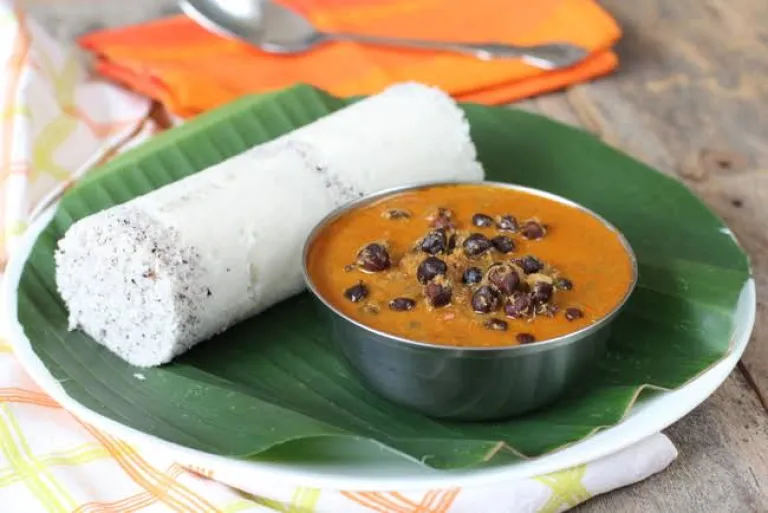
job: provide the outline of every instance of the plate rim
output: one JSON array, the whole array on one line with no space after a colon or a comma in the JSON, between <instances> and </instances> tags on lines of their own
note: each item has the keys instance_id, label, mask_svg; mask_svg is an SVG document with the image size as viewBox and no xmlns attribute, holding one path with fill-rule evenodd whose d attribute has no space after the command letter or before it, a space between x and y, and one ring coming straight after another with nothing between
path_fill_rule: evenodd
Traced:
<instances>
[{"instance_id":1,"label":"plate rim","mask_svg":"<svg viewBox=\"0 0 768 513\"><path fill-rule=\"evenodd\" d=\"M642 403L633 405L621 422L566 447L540 457L496 466L445 471L419 467L418 475L405 473L395 476L368 475L358 470L353 475L310 464L241 460L208 453L164 440L120 423L89 409L70 397L35 353L18 319L18 288L24 267L39 236L52 220L60 202L50 204L30 225L18 243L6 269L3 286L4 306L1 312L7 323L9 341L20 364L40 388L72 414L106 432L136 445L141 449L151 448L153 452L165 454L183 465L212 470L217 480L245 490L249 481L278 484L355 491L380 491L483 486L550 473L593 461L625 449L659 432L685 416L715 392L728 377L747 347L754 325L756 313L756 295L754 278L750 276L742 289L736 309L736 322L728 353L708 369L675 391L664 391Z\"/></svg>"}]
</instances>

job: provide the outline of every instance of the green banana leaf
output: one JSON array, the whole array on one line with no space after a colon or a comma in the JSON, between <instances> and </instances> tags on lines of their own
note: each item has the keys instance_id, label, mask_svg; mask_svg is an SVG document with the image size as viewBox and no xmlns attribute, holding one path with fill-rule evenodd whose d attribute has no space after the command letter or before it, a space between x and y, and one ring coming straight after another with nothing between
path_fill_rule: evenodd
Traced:
<instances>
[{"instance_id":1,"label":"green banana leaf","mask_svg":"<svg viewBox=\"0 0 768 513\"><path fill-rule=\"evenodd\" d=\"M723 357L728 349L737 298L750 273L747 258L715 215L681 184L603 144L590 135L535 115L510 109L465 105L475 143L489 179L523 184L563 195L598 212L624 232L638 255L640 283L626 310L617 321L606 358L590 378L551 407L507 421L477 424L439 421L397 407L362 387L330 348L329 333L310 307L307 293L292 298L218 336L215 343L203 343L168 366L141 370L146 379L140 382L133 376L137 371L80 332L68 332L65 307L56 293L52 255L55 243L73 221L172 182L325 115L348 104L310 87L299 86L275 93L244 98L168 132L98 170L65 195L52 222L39 237L21 278L18 305L20 320L36 353L73 399L106 417L169 441L216 454L242 458L263 457L269 450L333 436L372 440L434 468L456 468L541 455L584 438L599 429L619 422L644 388L678 388Z\"/></svg>"}]
</instances>

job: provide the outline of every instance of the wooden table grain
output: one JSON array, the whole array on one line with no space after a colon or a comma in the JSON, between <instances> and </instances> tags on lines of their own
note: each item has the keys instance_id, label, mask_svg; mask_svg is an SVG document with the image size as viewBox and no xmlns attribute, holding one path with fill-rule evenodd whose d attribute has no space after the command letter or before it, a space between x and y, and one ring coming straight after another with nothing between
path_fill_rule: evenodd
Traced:
<instances>
[{"instance_id":1,"label":"wooden table grain","mask_svg":"<svg viewBox=\"0 0 768 513\"><path fill-rule=\"evenodd\" d=\"M764 0L602 0L602 4L619 20L625 34L617 48L622 63L617 73L594 82L570 87L566 91L527 100L515 105L585 129L608 143L671 175L678 177L693 189L728 223L752 258L758 293L758 312L756 328L744 358L722 387L695 411L665 431L681 452L679 458L665 471L641 483L600 496L572 510L581 513L768 513L768 3ZM26 10L58 38L67 39L99 27L132 23L175 12L173 0L26 0Z\"/></svg>"}]
</instances>

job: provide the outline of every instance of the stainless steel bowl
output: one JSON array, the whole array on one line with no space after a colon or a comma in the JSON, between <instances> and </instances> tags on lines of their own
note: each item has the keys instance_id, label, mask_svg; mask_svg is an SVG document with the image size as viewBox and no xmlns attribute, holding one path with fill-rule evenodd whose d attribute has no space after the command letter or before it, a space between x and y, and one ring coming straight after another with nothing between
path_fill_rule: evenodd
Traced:
<instances>
[{"instance_id":1,"label":"stainless steel bowl","mask_svg":"<svg viewBox=\"0 0 768 513\"><path fill-rule=\"evenodd\" d=\"M305 282L329 319L335 345L366 385L376 392L394 402L433 417L458 420L488 420L514 416L550 404L583 376L604 353L612 322L623 307L634 289L637 281L637 262L630 245L617 229L597 214L564 198L531 188L496 182L482 182L487 186L521 191L547 198L586 211L619 235L632 262L633 278L625 297L608 315L591 325L563 336L531 344L502 347L454 347L411 340L378 331L346 316L319 293L308 272L308 258L315 239L329 223L348 212L374 201L404 192L435 186L477 184L478 183L430 183L387 190L365 197L331 213L316 226L306 241L303 257Z\"/></svg>"}]
</instances>

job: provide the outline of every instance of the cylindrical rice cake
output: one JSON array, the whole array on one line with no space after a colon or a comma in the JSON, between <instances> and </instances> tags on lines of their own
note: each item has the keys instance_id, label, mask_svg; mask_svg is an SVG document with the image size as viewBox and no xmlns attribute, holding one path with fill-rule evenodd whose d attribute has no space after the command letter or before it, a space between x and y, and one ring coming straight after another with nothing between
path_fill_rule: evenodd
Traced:
<instances>
[{"instance_id":1,"label":"cylindrical rice cake","mask_svg":"<svg viewBox=\"0 0 768 513\"><path fill-rule=\"evenodd\" d=\"M55 257L57 287L69 311L70 329L80 329L131 364L146 367L164 364L198 343L302 290L301 248L312 227L331 210L355 198L388 187L435 180L479 180L484 177L462 112L444 92L416 84L403 84L359 102L285 136L133 200L82 219L71 226L59 242Z\"/></svg>"}]
</instances>

